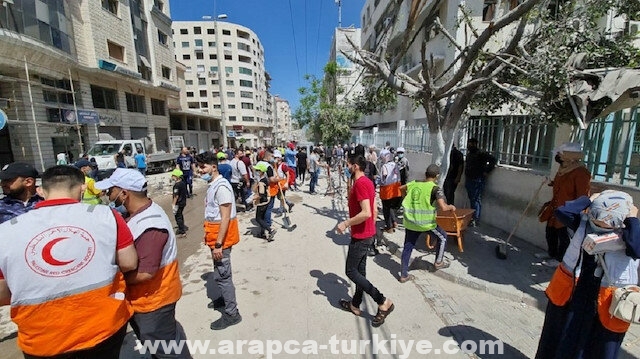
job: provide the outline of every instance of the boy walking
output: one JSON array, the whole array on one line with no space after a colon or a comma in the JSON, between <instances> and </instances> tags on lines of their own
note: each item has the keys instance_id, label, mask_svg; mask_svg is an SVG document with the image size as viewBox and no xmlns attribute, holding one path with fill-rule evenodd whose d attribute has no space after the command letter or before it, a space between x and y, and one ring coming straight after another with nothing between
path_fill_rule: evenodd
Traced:
<instances>
[{"instance_id":1,"label":"boy walking","mask_svg":"<svg viewBox=\"0 0 640 359\"><path fill-rule=\"evenodd\" d=\"M183 212L186 205L186 200L189 196L186 182L183 179L183 172L179 169L174 169L171 173L172 178L175 182L173 189L173 197L172 208L176 223L178 227L176 234L181 238L186 237L186 232L189 228L185 225L184 220Z\"/></svg>"},{"instance_id":2,"label":"boy walking","mask_svg":"<svg viewBox=\"0 0 640 359\"><path fill-rule=\"evenodd\" d=\"M260 161L253 167L257 170L260 177L255 186L254 193L256 194L254 198L254 203L256 207L256 213L255 218L260 227L260 237L265 239L269 242L273 241L277 229L272 229L270 225L266 220L267 209L270 199L268 188L269 182L266 173L269 167L266 162Z\"/></svg>"},{"instance_id":3,"label":"boy walking","mask_svg":"<svg viewBox=\"0 0 640 359\"><path fill-rule=\"evenodd\" d=\"M401 275L399 280L402 284L414 278L408 274L409 261L411 256L412 251L420 234L426 233L435 237L437 244L436 258L434 265L436 270L448 267L450 263L443 260L447 236L446 232L436 224L436 205L442 211L455 211L455 206L446 203L443 190L437 186L437 178L440 173L439 166L431 163L426 170L424 182L413 181L401 187L401 191L406 191L406 195L402 203L404 211L405 238L401 261Z\"/></svg>"}]
</instances>

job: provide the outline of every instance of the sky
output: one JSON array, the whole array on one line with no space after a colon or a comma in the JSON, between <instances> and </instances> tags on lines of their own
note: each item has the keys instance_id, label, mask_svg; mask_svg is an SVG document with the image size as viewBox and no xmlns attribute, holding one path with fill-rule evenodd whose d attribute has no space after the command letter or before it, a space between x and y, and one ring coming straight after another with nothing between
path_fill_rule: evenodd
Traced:
<instances>
[{"instance_id":1,"label":"sky","mask_svg":"<svg viewBox=\"0 0 640 359\"><path fill-rule=\"evenodd\" d=\"M299 98L298 89L307 84L304 78L304 74L312 74L321 77L323 67L328 61L334 30L338 25L338 7L335 0L170 0L171 18L175 21L202 21L202 16L225 13L228 17L224 21L235 23L249 28L256 33L265 49L265 66L272 79L270 92L288 100L293 113L298 106ZM360 12L366 0L342 0L342 27L360 26Z\"/></svg>"}]
</instances>

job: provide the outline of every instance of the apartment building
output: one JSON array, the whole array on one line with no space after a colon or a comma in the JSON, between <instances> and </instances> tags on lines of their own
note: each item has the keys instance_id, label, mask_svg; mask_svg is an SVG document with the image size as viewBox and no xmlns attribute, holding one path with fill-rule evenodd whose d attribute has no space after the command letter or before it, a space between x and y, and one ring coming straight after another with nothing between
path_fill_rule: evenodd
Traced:
<instances>
[{"instance_id":1,"label":"apartment building","mask_svg":"<svg viewBox=\"0 0 640 359\"><path fill-rule=\"evenodd\" d=\"M240 25L222 21L176 21L172 25L176 59L185 64L185 85L180 95L186 98L188 110L211 114L221 118L225 127L222 132L221 142L235 148L241 144L252 147L263 146L269 142L264 138L272 138L271 130L273 110L270 103L271 99L268 94L269 78L264 66L265 55L263 46L256 34L250 29Z\"/></svg>"},{"instance_id":2,"label":"apartment building","mask_svg":"<svg viewBox=\"0 0 640 359\"><path fill-rule=\"evenodd\" d=\"M0 59L0 107L7 114L8 124L0 132L0 164L16 161L35 163L37 168L42 169L55 163L57 153L69 153L76 158L101 137L121 139L138 138L145 139L149 150L167 149L170 128L167 107L167 99L180 93L176 81L176 66L171 35L171 23L168 0L131 0L124 2L113 0L89 1L53 0L23 0L19 1L4 1L0 7L0 50L4 54Z\"/></svg>"},{"instance_id":3,"label":"apartment building","mask_svg":"<svg viewBox=\"0 0 640 359\"><path fill-rule=\"evenodd\" d=\"M328 94L329 98L339 104L347 102L352 99L360 93L362 89L361 82L363 71L361 66L352 62L345 54L345 53L355 58L356 54L355 48L360 48L361 38L361 28L350 27L348 28L336 28L332 40L330 51L329 62L335 62L338 70L335 79L329 79Z\"/></svg>"},{"instance_id":4,"label":"apartment building","mask_svg":"<svg viewBox=\"0 0 640 359\"><path fill-rule=\"evenodd\" d=\"M275 145L281 145L293 140L298 140L293 137L292 131L293 129L291 111L289 103L286 99L276 96L274 97L275 103L274 130Z\"/></svg>"}]
</instances>

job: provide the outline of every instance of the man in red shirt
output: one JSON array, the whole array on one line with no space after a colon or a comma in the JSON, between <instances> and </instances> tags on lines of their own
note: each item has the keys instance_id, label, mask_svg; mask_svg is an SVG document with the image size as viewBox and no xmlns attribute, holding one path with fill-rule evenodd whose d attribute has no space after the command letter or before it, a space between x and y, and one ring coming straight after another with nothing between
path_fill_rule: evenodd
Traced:
<instances>
[{"instance_id":1,"label":"man in red shirt","mask_svg":"<svg viewBox=\"0 0 640 359\"><path fill-rule=\"evenodd\" d=\"M348 168L354 181L348 197L349 219L339 223L336 228L337 232L341 234L345 232L347 228L351 227L351 238L346 263L346 276L356 284L356 289L351 302L343 299L339 302L341 308L358 316L362 313L359 308L362 301L363 291L370 295L378 305L378 310L372 321L372 327L378 327L384 323L385 319L394 309L394 303L386 297L366 279L366 262L368 250L372 245L376 234L375 221L377 214L377 209L375 203L375 190L373 184L363 173L366 166L366 159L361 155L353 155L348 160Z\"/></svg>"}]
</instances>

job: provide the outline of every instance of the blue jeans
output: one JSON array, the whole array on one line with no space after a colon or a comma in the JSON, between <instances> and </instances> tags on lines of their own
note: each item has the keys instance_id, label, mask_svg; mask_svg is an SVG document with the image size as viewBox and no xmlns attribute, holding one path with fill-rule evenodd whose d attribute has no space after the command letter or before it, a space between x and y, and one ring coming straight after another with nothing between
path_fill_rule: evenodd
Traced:
<instances>
[{"instance_id":1,"label":"blue jeans","mask_svg":"<svg viewBox=\"0 0 640 359\"><path fill-rule=\"evenodd\" d=\"M144 168L138 168L138 170L141 174L146 175L146 167Z\"/></svg>"},{"instance_id":2,"label":"blue jeans","mask_svg":"<svg viewBox=\"0 0 640 359\"><path fill-rule=\"evenodd\" d=\"M318 170L314 171L310 171L310 177L311 175L310 184L310 192L313 193L315 192L315 187L317 183L318 177Z\"/></svg>"},{"instance_id":3,"label":"blue jeans","mask_svg":"<svg viewBox=\"0 0 640 359\"><path fill-rule=\"evenodd\" d=\"M378 289L370 283L366 277L366 264L369 248L371 248L373 244L373 237L371 238L361 240L352 238L348 250L345 268L345 272L348 278L356 284L356 289L351 302L354 307L359 307L362 302L364 292L370 295L375 302L380 305L384 303L386 299L382 293L380 293Z\"/></svg>"},{"instance_id":4,"label":"blue jeans","mask_svg":"<svg viewBox=\"0 0 640 359\"><path fill-rule=\"evenodd\" d=\"M264 218L265 223L267 224L269 228L271 228L272 222L272 212L274 207L275 201L275 196L271 196L269 201L267 205L266 212Z\"/></svg>"},{"instance_id":5,"label":"blue jeans","mask_svg":"<svg viewBox=\"0 0 640 359\"><path fill-rule=\"evenodd\" d=\"M423 232L419 232L407 229L405 229L405 239L401 259L401 277L408 277L408 270L411 254L419 237ZM429 235L435 237L437 249L435 263L439 263L443 260L447 237L446 232L439 226L434 229L426 232Z\"/></svg>"},{"instance_id":6,"label":"blue jeans","mask_svg":"<svg viewBox=\"0 0 640 359\"><path fill-rule=\"evenodd\" d=\"M470 207L475 210L473 216L473 220L479 220L481 213L481 206L482 196L484 189L486 181L484 177L473 179L467 178L465 181L465 185L470 203Z\"/></svg>"}]
</instances>

